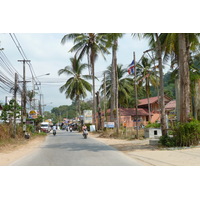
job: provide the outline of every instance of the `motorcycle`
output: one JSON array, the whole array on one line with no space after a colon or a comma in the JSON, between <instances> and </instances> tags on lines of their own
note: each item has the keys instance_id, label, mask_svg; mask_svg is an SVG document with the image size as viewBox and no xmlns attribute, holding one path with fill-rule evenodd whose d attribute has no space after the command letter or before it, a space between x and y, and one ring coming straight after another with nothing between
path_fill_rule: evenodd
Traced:
<instances>
[{"instance_id":1,"label":"motorcycle","mask_svg":"<svg viewBox=\"0 0 200 200\"><path fill-rule=\"evenodd\" d=\"M70 132L72 132L72 127L70 127Z\"/></svg>"},{"instance_id":2,"label":"motorcycle","mask_svg":"<svg viewBox=\"0 0 200 200\"><path fill-rule=\"evenodd\" d=\"M56 133L56 130L53 130L53 134L55 137Z\"/></svg>"},{"instance_id":3,"label":"motorcycle","mask_svg":"<svg viewBox=\"0 0 200 200\"><path fill-rule=\"evenodd\" d=\"M87 139L88 133L87 129L84 129L83 131L83 135L84 139Z\"/></svg>"}]
</instances>

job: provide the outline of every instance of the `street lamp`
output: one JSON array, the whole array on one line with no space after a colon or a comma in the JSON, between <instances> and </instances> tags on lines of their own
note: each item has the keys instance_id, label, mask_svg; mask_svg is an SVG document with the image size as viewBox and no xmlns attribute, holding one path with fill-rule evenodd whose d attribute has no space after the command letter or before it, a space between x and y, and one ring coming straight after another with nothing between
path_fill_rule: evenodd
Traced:
<instances>
[{"instance_id":1,"label":"street lamp","mask_svg":"<svg viewBox=\"0 0 200 200\"><path fill-rule=\"evenodd\" d=\"M39 82L37 83L38 82L34 79L42 76L46 76L51 74L49 73L45 73L47 74L43 74L38 76L33 77L35 76L32 76L33 90L35 94L35 89L36 91L35 86L36 85L41 85L41 82L37 81ZM36 106L35 103L35 98L33 101L34 106L33 104L34 110ZM34 80L35 80L35 84L34 85ZM39 87L36 89L39 90ZM41 98L40 96L40 100L41 101ZM42 103L40 102L40 104Z\"/></svg>"}]
</instances>

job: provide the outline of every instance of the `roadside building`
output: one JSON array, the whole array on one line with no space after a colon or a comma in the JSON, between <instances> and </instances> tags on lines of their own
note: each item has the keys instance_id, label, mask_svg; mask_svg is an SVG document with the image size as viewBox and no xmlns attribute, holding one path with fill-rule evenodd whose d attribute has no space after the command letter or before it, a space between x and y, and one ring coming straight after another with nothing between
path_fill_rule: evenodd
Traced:
<instances>
[{"instance_id":1,"label":"roadside building","mask_svg":"<svg viewBox=\"0 0 200 200\"><path fill-rule=\"evenodd\" d=\"M160 121L160 109L159 102L160 96L155 96L157 97L150 97L149 100L149 105L148 102L148 98L139 100L138 108L142 108L147 110L148 113L149 106L150 104L150 113L152 113L152 116L150 121L153 123L157 121ZM171 99L169 97L165 96L164 99L165 105L171 101ZM146 120L149 121L149 119Z\"/></svg>"},{"instance_id":2,"label":"roadside building","mask_svg":"<svg viewBox=\"0 0 200 200\"><path fill-rule=\"evenodd\" d=\"M160 121L160 117L159 98L161 98L157 96L155 97L150 97L149 99L149 103L148 102L148 98L139 100L138 108L138 112L137 116L139 117L136 117L136 108L119 108L119 122L121 126L125 126L123 125L126 124L126 127L135 127L136 125L136 118L138 118L138 126L144 126L148 124L148 122L152 122L153 123L157 121ZM106 112L106 121L109 122L110 120L110 110L109 108ZM165 104L169 103L171 99L169 97L165 96ZM102 121L104 121L104 114L102 111ZM149 106L150 104L150 120L149 117Z\"/></svg>"}]
</instances>

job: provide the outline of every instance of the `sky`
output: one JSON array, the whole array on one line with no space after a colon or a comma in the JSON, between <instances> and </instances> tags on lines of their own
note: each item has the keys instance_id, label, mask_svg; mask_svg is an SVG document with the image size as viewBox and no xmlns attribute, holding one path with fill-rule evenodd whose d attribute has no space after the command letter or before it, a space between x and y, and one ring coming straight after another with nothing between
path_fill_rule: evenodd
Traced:
<instances>
[{"instance_id":1,"label":"sky","mask_svg":"<svg viewBox=\"0 0 200 200\"><path fill-rule=\"evenodd\" d=\"M58 76L58 70L63 68L68 65L70 65L70 58L73 57L74 53L69 53L69 49L73 46L73 42L71 40L65 44L61 44L61 39L67 33L15 33L15 34L28 60L31 60L31 64L36 76L41 83L40 91L43 95L43 105L46 105L44 110L48 110L61 105L71 105L71 100L66 98L64 93L60 93L59 88L65 83L69 76L63 75ZM122 39L119 39L119 45L117 53L117 57L118 63L123 65L126 69L133 59L133 51L136 55L136 61L139 60L145 50L149 49L147 40L143 39L133 38L131 34L127 32ZM9 33L0 33L0 48L4 48L3 52L7 57L16 70L22 75L23 65L20 61L19 63L18 60L23 59L11 37ZM111 54L106 56L106 61L100 54L95 64L95 73L99 80L100 81L96 81L96 90L98 90L101 84L102 77L102 73L111 63ZM0 97L0 101L3 102L5 101L5 96L13 96L0 88L1 95ZM28 65L26 65L26 80L31 80L32 75ZM33 87L31 82L27 84L27 90L32 90ZM81 61L87 63L86 57ZM88 74L88 70L84 70L84 74ZM87 99L92 98L89 93ZM36 95L36 99L39 99L39 95ZM14 77L10 77L11 80L14 80ZM46 75L44 74L50 73L50 75ZM3 70L1 67L0 65L0 69Z\"/></svg>"}]
</instances>

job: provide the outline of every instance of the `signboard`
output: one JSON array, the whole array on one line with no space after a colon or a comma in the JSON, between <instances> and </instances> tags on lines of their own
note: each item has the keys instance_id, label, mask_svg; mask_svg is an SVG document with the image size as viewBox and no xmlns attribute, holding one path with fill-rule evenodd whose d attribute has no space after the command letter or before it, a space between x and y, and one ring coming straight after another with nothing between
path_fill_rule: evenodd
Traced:
<instances>
[{"instance_id":1,"label":"signboard","mask_svg":"<svg viewBox=\"0 0 200 200\"><path fill-rule=\"evenodd\" d=\"M35 110L31 110L28 115L28 118L31 119L35 119L39 116L37 116L37 111Z\"/></svg>"},{"instance_id":2,"label":"signboard","mask_svg":"<svg viewBox=\"0 0 200 200\"><path fill-rule=\"evenodd\" d=\"M92 124L92 110L84 110L83 119L85 124Z\"/></svg>"},{"instance_id":3,"label":"signboard","mask_svg":"<svg viewBox=\"0 0 200 200\"><path fill-rule=\"evenodd\" d=\"M114 128L115 124L114 122L105 122L104 125L104 127L109 128Z\"/></svg>"}]
</instances>

